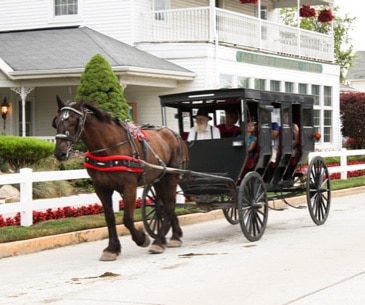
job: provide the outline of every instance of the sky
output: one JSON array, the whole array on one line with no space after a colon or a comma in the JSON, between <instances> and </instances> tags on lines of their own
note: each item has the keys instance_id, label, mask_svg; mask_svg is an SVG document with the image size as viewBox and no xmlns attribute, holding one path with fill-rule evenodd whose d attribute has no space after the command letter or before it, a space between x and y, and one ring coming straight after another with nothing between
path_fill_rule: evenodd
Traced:
<instances>
[{"instance_id":1,"label":"sky","mask_svg":"<svg viewBox=\"0 0 365 305\"><path fill-rule=\"evenodd\" d=\"M365 24L365 19L363 16L363 0L334 0L334 5L339 7L339 15L343 17L346 12L349 17L356 17L356 19L353 23L353 29L349 31L349 34L352 39L352 44L354 48L354 51L365 51L365 40L364 36Z\"/></svg>"}]
</instances>

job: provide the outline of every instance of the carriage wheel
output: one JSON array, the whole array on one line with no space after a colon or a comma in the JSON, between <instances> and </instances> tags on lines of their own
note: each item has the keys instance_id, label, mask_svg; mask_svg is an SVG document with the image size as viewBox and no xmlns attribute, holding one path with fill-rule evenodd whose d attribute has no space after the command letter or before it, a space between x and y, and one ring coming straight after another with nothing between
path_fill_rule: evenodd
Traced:
<instances>
[{"instance_id":1,"label":"carriage wheel","mask_svg":"<svg viewBox=\"0 0 365 305\"><path fill-rule=\"evenodd\" d=\"M265 185L260 175L256 172L249 172L244 177L241 183L238 196L238 212L241 229L246 238L250 241L258 241L262 236L266 228L268 216L268 202Z\"/></svg>"},{"instance_id":2,"label":"carriage wheel","mask_svg":"<svg viewBox=\"0 0 365 305\"><path fill-rule=\"evenodd\" d=\"M141 213L144 226L147 232L152 238L156 238L164 220L163 211L163 204L161 200L156 195L155 189L154 189L153 185L145 185L142 197L141 209Z\"/></svg>"},{"instance_id":3,"label":"carriage wheel","mask_svg":"<svg viewBox=\"0 0 365 305\"><path fill-rule=\"evenodd\" d=\"M309 212L312 219L315 224L320 225L324 224L329 214L331 198L330 179L328 169L325 162L322 158L318 156L312 159L310 163L308 168L307 179L306 191L307 201Z\"/></svg>"},{"instance_id":4,"label":"carriage wheel","mask_svg":"<svg viewBox=\"0 0 365 305\"><path fill-rule=\"evenodd\" d=\"M235 225L239 223L239 218L238 211L237 207L232 207L228 208L223 208L223 213L226 219L230 224ZM233 200L232 197L229 197L229 201L231 201Z\"/></svg>"}]
</instances>

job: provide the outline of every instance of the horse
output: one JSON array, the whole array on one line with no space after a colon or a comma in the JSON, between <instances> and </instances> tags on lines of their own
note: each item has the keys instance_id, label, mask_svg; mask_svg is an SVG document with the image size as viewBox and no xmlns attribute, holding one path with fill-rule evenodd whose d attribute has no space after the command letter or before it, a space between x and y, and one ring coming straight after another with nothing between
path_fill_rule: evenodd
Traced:
<instances>
[{"instance_id":1,"label":"horse","mask_svg":"<svg viewBox=\"0 0 365 305\"><path fill-rule=\"evenodd\" d=\"M179 174L164 170L168 167L184 170L188 165L188 150L186 144L177 133L166 127L159 127L143 129L127 121L118 119L107 112L96 107L93 102L64 103L57 94L58 112L52 123L57 132L55 137L56 143L54 154L57 160L64 161L68 159L75 144L82 140L88 149L84 164L92 181L94 189L102 204L108 231L108 245L103 251L99 261L114 261L121 253L121 244L117 234L115 217L112 205L112 195L114 191L119 192L124 202L124 208L123 223L130 232L132 240L140 247L149 247L150 239L143 229L136 229L134 222L134 215L137 187L148 184L154 184L156 195L163 203L163 223L148 251L153 254L162 253L166 247L181 247L182 230L175 212L176 190L179 180ZM171 224L172 230L172 236L167 243L166 237Z\"/></svg>"}]
</instances>

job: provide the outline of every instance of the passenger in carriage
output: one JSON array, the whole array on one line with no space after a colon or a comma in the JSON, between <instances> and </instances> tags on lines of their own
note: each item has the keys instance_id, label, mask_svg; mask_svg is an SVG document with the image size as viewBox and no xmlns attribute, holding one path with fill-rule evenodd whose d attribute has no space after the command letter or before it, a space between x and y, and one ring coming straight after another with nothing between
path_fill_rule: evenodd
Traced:
<instances>
[{"instance_id":1,"label":"passenger in carriage","mask_svg":"<svg viewBox=\"0 0 365 305\"><path fill-rule=\"evenodd\" d=\"M272 153L270 161L271 163L275 164L276 162L279 146L279 133L280 127L278 123L274 122L272 124Z\"/></svg>"},{"instance_id":2,"label":"passenger in carriage","mask_svg":"<svg viewBox=\"0 0 365 305\"><path fill-rule=\"evenodd\" d=\"M237 124L238 119L239 117L238 112L237 112L233 110L226 110L225 115L225 122L226 123L217 125L217 128L220 130L220 134L222 138L229 137L236 137L240 135L241 133L241 129Z\"/></svg>"},{"instance_id":3,"label":"passenger in carriage","mask_svg":"<svg viewBox=\"0 0 365 305\"><path fill-rule=\"evenodd\" d=\"M248 122L247 125L247 138L248 156L249 158L254 157L257 141L257 137L255 133L255 123L253 122Z\"/></svg>"},{"instance_id":4,"label":"passenger in carriage","mask_svg":"<svg viewBox=\"0 0 365 305\"><path fill-rule=\"evenodd\" d=\"M213 118L209 116L208 111L207 111L203 109L199 109L197 113L194 117L196 122L196 125L192 128L191 129L188 136L187 141L203 140L212 139L219 139L220 137L220 132L218 128L207 123Z\"/></svg>"}]
</instances>

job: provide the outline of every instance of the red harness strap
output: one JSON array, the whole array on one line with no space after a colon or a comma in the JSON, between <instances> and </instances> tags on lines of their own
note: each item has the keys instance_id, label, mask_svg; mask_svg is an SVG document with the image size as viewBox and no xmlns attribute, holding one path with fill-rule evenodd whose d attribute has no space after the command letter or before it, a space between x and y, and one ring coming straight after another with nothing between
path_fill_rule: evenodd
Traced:
<instances>
[{"instance_id":1,"label":"red harness strap","mask_svg":"<svg viewBox=\"0 0 365 305\"><path fill-rule=\"evenodd\" d=\"M91 152L86 152L85 155L84 167L95 170L103 172L107 172L122 171L126 172L141 173L145 171L138 159L128 156L124 155L102 156L97 156L90 153Z\"/></svg>"}]
</instances>

